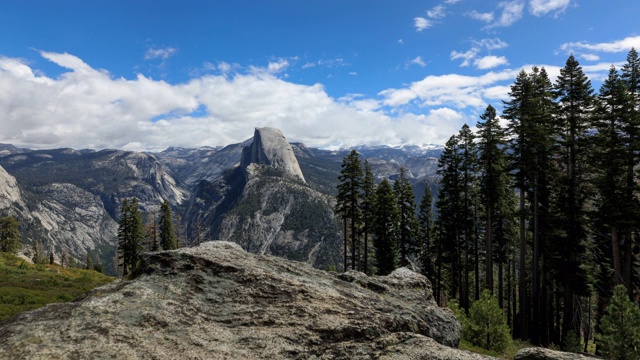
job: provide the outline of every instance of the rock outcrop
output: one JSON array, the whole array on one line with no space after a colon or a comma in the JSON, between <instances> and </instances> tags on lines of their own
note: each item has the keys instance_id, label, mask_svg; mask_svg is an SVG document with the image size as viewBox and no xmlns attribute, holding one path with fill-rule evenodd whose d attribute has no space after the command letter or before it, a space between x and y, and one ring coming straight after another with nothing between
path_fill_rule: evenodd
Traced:
<instances>
[{"instance_id":1,"label":"rock outcrop","mask_svg":"<svg viewBox=\"0 0 640 360\"><path fill-rule=\"evenodd\" d=\"M22 198L18 186L16 179L12 176L7 173L4 168L0 166L0 209L4 209L9 208L12 204L17 203L23 204Z\"/></svg>"},{"instance_id":2,"label":"rock outcrop","mask_svg":"<svg viewBox=\"0 0 640 360\"><path fill-rule=\"evenodd\" d=\"M253 141L250 146L244 148L241 160L241 166L246 169L250 164L267 165L278 170L282 171L287 175L291 176L305 182L304 176L301 170L296 157L291 146L287 141L283 134L279 129L267 127L256 128L254 134Z\"/></svg>"},{"instance_id":3,"label":"rock outcrop","mask_svg":"<svg viewBox=\"0 0 640 360\"><path fill-rule=\"evenodd\" d=\"M598 357L592 356L588 356L580 354L556 351L549 349L537 347L532 348L527 348L519 350L515 356L515 360L590 360L601 359Z\"/></svg>"},{"instance_id":4,"label":"rock outcrop","mask_svg":"<svg viewBox=\"0 0 640 360\"><path fill-rule=\"evenodd\" d=\"M232 242L208 242L199 247L145 254L134 280L116 282L99 288L71 303L51 304L37 310L24 313L0 323L0 359L42 358L71 359L178 359L483 359L488 358L455 349L459 339L460 325L450 310L437 307L432 296L430 283L425 277L402 268L385 277L368 277L356 271L338 275L315 269L308 265L275 257L251 255Z\"/></svg>"}]
</instances>

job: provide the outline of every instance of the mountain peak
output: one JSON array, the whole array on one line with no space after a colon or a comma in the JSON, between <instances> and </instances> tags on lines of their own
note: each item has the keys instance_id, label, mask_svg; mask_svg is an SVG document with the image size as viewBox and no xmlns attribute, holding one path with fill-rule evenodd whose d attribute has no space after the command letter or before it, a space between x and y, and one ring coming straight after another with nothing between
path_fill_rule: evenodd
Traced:
<instances>
[{"instance_id":1,"label":"mountain peak","mask_svg":"<svg viewBox=\"0 0 640 360\"><path fill-rule=\"evenodd\" d=\"M296 157L291 146L286 139L282 132L278 129L270 127L265 127L261 128L256 128L252 143L243 149L241 165L244 169L251 164L267 165L283 171L287 174L297 178L305 182L305 180Z\"/></svg>"}]
</instances>

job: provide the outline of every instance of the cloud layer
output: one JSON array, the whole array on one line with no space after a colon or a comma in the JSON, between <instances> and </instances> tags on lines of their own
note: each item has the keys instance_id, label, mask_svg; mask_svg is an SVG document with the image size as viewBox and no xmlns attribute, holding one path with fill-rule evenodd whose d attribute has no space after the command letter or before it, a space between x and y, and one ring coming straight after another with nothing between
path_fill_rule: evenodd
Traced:
<instances>
[{"instance_id":1,"label":"cloud layer","mask_svg":"<svg viewBox=\"0 0 640 360\"><path fill-rule=\"evenodd\" d=\"M273 60L265 66L244 68L237 64L204 64L204 68L214 74L195 75L188 82L173 84L139 74L133 79L115 78L108 71L95 69L76 56L65 53L40 52L40 56L65 69L57 78L49 77L32 68L22 59L0 57L0 124L0 142L35 148L73 147L78 148L116 148L157 151L172 146L192 147L225 145L245 140L252 135L254 127L273 126L281 129L290 141L300 141L310 146L329 148L347 147L362 144L442 144L465 123L473 124L489 102L498 108L520 68L483 72L476 76L452 74L431 75L400 88L382 90L373 98L352 93L337 100L329 96L321 84L303 85L284 80L294 58ZM477 58L477 52L467 59L478 69L490 69L507 63L506 58L490 55ZM508 46L498 38L474 41L474 48L497 49ZM596 64L584 67L589 76L605 76L610 64ZM421 67L426 64L420 56L408 62ZM559 67L546 67L553 80Z\"/></svg>"},{"instance_id":2,"label":"cloud layer","mask_svg":"<svg viewBox=\"0 0 640 360\"><path fill-rule=\"evenodd\" d=\"M199 76L185 83L171 84L138 74L135 79L113 78L107 71L94 69L78 57L68 54L41 52L41 56L67 70L55 79L39 74L20 59L0 58L0 124L3 129L0 142L38 148L68 147L81 148L119 148L141 150L161 150L169 146L183 146L188 147L224 145L244 140L252 135L254 127L273 126L282 129L289 139L314 146L331 148L364 144L442 143L461 126L464 115L447 107L427 109L418 114L409 113L390 115L382 109L380 100L356 96L336 100L327 95L322 85L302 85L288 82L276 76L290 64L284 59L278 59L263 68L252 68L245 73L231 72L234 66L224 63L208 66L218 69L219 74Z\"/></svg>"}]
</instances>

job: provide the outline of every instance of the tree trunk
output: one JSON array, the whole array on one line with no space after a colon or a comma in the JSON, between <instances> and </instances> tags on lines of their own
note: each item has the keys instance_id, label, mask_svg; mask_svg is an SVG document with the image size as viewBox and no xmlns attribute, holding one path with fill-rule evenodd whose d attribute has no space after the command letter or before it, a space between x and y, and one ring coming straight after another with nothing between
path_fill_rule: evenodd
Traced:
<instances>
[{"instance_id":1,"label":"tree trunk","mask_svg":"<svg viewBox=\"0 0 640 360\"><path fill-rule=\"evenodd\" d=\"M487 207L486 228L486 248L485 271L485 288L489 290L493 295L493 242L492 219L492 205L488 203Z\"/></svg>"},{"instance_id":2,"label":"tree trunk","mask_svg":"<svg viewBox=\"0 0 640 360\"><path fill-rule=\"evenodd\" d=\"M343 219L344 247L344 265L343 270L345 273L348 269L348 265L347 262L348 254L347 241L348 243L347 237L348 239L347 226L347 219L345 216Z\"/></svg>"},{"instance_id":3,"label":"tree trunk","mask_svg":"<svg viewBox=\"0 0 640 360\"><path fill-rule=\"evenodd\" d=\"M519 227L520 243L519 266L519 297L520 309L519 307L520 335L521 339L525 339L527 335L528 316L526 286L526 234L525 211L525 191L524 186L521 185L519 197L520 221ZM524 179L520 180L524 183Z\"/></svg>"},{"instance_id":4,"label":"tree trunk","mask_svg":"<svg viewBox=\"0 0 640 360\"><path fill-rule=\"evenodd\" d=\"M539 270L538 266L540 253L539 252L539 230L538 185L538 178L536 174L534 178L533 194L533 248L532 271L533 286L532 287L532 305L533 315L531 327L531 340L534 345L538 345L540 343L539 339L540 327L540 307L542 302L539 293Z\"/></svg>"},{"instance_id":5,"label":"tree trunk","mask_svg":"<svg viewBox=\"0 0 640 360\"><path fill-rule=\"evenodd\" d=\"M611 225L611 239L613 255L613 265L614 269L613 278L613 283L616 285L623 283L622 263L619 238L618 237L618 230L615 225Z\"/></svg>"},{"instance_id":6,"label":"tree trunk","mask_svg":"<svg viewBox=\"0 0 640 360\"><path fill-rule=\"evenodd\" d=\"M474 249L475 265L474 263L475 269L475 300L478 300L480 295L480 281L479 258L479 233L478 224L477 209L477 205L474 210L474 222L475 234Z\"/></svg>"}]
</instances>

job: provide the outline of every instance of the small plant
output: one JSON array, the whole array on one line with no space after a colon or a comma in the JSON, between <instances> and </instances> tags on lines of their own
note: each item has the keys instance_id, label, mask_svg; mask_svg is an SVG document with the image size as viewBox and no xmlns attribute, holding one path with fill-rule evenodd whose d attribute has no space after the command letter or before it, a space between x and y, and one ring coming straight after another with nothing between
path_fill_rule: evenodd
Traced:
<instances>
[{"instance_id":1,"label":"small plant","mask_svg":"<svg viewBox=\"0 0 640 360\"><path fill-rule=\"evenodd\" d=\"M571 330L570 330L567 335L563 342L562 350L566 352L579 353L582 349L581 343L579 338L575 331Z\"/></svg>"},{"instance_id":2,"label":"small plant","mask_svg":"<svg viewBox=\"0 0 640 360\"><path fill-rule=\"evenodd\" d=\"M463 337L474 345L500 353L505 351L511 342L511 337L509 328L506 322L506 317L500 308L496 299L490 294L488 290L484 290L479 300L475 301L470 308L468 320L463 325Z\"/></svg>"}]
</instances>

